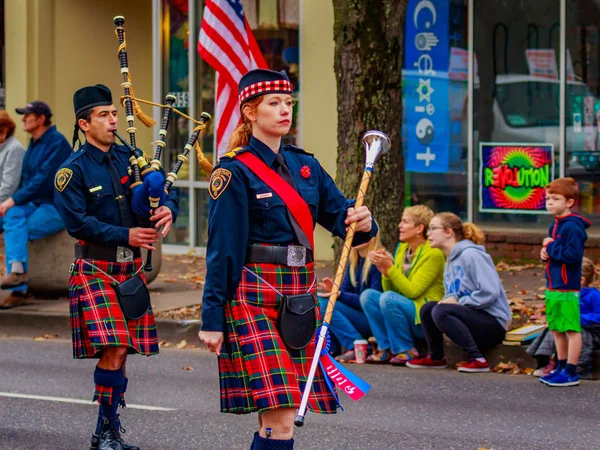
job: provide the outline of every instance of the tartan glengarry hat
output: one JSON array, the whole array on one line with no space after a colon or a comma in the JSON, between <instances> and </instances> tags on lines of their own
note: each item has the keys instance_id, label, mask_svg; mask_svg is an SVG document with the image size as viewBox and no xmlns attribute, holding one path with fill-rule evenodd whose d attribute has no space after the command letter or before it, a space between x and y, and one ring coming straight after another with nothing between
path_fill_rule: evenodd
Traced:
<instances>
[{"instance_id":1,"label":"tartan glengarry hat","mask_svg":"<svg viewBox=\"0 0 600 450\"><path fill-rule=\"evenodd\" d=\"M240 105L253 98L261 95L277 93L282 93L292 95L292 91L290 81L285 71L280 72L263 69L254 69L245 74L241 79L238 86L239 100Z\"/></svg>"},{"instance_id":2,"label":"tartan glengarry hat","mask_svg":"<svg viewBox=\"0 0 600 450\"><path fill-rule=\"evenodd\" d=\"M101 84L96 84L98 85L84 87L76 91L73 97L75 116L86 109L98 106L107 106L113 104L112 98L112 94L109 88Z\"/></svg>"}]
</instances>

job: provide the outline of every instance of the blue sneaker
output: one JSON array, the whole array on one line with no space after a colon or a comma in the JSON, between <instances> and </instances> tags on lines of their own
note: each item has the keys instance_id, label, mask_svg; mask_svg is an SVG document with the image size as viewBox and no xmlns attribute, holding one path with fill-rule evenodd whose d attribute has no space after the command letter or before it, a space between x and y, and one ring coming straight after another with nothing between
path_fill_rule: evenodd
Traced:
<instances>
[{"instance_id":1,"label":"blue sneaker","mask_svg":"<svg viewBox=\"0 0 600 450\"><path fill-rule=\"evenodd\" d=\"M579 377L577 374L573 375L569 375L564 369L546 383L548 386L557 387L564 387L575 386L579 385Z\"/></svg>"},{"instance_id":2,"label":"blue sneaker","mask_svg":"<svg viewBox=\"0 0 600 450\"><path fill-rule=\"evenodd\" d=\"M559 372L556 370L552 370L549 374L539 378L539 381L544 384L548 385L548 384Z\"/></svg>"}]
</instances>

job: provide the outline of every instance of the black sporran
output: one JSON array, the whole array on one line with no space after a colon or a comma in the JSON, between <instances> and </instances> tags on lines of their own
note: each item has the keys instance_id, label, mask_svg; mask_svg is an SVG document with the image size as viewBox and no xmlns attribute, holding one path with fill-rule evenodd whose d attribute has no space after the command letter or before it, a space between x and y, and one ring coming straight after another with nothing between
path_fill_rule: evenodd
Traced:
<instances>
[{"instance_id":1,"label":"black sporran","mask_svg":"<svg viewBox=\"0 0 600 450\"><path fill-rule=\"evenodd\" d=\"M123 282L115 285L114 287L118 300L120 306L126 318L132 320L138 320L147 312L150 306L150 295L147 287L139 273Z\"/></svg>"},{"instance_id":2,"label":"black sporran","mask_svg":"<svg viewBox=\"0 0 600 450\"><path fill-rule=\"evenodd\" d=\"M298 350L307 346L314 337L316 329L316 320L315 297L310 293L295 295L283 296L277 320L277 327L280 335L286 346L291 349Z\"/></svg>"}]
</instances>

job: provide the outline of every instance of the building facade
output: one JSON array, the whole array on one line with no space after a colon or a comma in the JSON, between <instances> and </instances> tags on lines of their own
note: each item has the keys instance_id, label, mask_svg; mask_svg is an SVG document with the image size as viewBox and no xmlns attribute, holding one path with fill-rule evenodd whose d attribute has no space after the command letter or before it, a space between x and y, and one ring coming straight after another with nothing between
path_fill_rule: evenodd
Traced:
<instances>
[{"instance_id":1,"label":"building facade","mask_svg":"<svg viewBox=\"0 0 600 450\"><path fill-rule=\"evenodd\" d=\"M581 194L577 210L593 220L600 215L600 84L599 43L600 3L595 0L476 0L408 0L404 49L403 149L406 160L407 204L425 203L437 211L451 211L482 226L501 242L492 245L492 251L505 244L515 255L525 232L538 237L546 232L551 219L543 210L543 184L557 176L572 176L578 181ZM178 108L196 118L202 111L213 112L215 101L215 73L199 57L196 51L204 0L107 0L100 5L92 0L29 0L6 2L2 10L5 18L3 77L8 112L37 97L52 105L58 127L69 138L73 128L72 93L83 84L103 83L112 88L116 99L121 93L113 15L124 15L132 80L138 96L160 102L166 94L176 95ZM298 104L289 141L308 149L334 177L337 148L337 112L333 34L334 14L332 2L319 0L243 0L245 13L270 68L287 70L295 86ZM203 252L207 239L208 177L191 157L176 182L182 201L181 214L164 247L166 252ZM192 126L184 120L171 120L164 164L169 167L186 142ZM331 236L319 227L316 237L318 259L331 259ZM150 154L158 131L139 128L139 144ZM201 139L205 153L216 162L213 125ZM160 109L143 108L159 120Z\"/></svg>"}]
</instances>

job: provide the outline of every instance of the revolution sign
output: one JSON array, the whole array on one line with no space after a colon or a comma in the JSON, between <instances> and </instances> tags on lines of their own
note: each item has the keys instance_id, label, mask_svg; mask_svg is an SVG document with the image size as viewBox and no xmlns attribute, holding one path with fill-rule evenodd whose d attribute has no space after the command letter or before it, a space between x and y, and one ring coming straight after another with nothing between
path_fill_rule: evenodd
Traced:
<instances>
[{"instance_id":1,"label":"revolution sign","mask_svg":"<svg viewBox=\"0 0 600 450\"><path fill-rule=\"evenodd\" d=\"M553 173L553 144L508 144L480 143L480 172L479 176L480 190L480 211L496 213L539 213L545 211L545 186L552 181Z\"/></svg>"}]
</instances>

